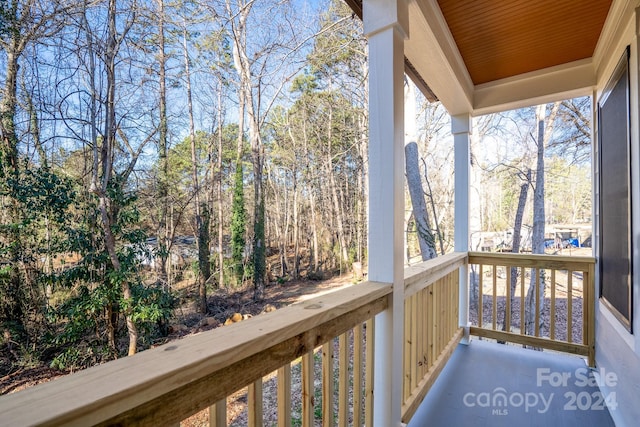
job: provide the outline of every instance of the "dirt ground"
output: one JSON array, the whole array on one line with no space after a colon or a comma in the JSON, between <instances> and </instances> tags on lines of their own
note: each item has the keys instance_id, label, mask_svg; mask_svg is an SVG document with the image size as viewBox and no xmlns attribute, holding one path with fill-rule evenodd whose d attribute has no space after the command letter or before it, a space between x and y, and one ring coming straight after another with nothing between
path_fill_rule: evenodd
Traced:
<instances>
[{"instance_id":1,"label":"dirt ground","mask_svg":"<svg viewBox=\"0 0 640 427\"><path fill-rule=\"evenodd\" d=\"M193 284L187 281L175 285L181 302L175 312L168 337L157 340L154 345L161 345L175 339L223 326L224 322L235 313L254 316L262 312L266 306L271 305L277 309L293 303L320 295L353 283L352 274L346 274L341 276L321 281L301 280L282 283L273 283L266 286L264 300L260 302L253 301L253 289L249 286L239 290L229 290L223 289L212 292L208 297L208 312L206 316L196 312L194 300L197 290ZM64 376L70 373L53 369L46 366L36 366L20 369L0 378L0 395L11 393Z\"/></svg>"}]
</instances>

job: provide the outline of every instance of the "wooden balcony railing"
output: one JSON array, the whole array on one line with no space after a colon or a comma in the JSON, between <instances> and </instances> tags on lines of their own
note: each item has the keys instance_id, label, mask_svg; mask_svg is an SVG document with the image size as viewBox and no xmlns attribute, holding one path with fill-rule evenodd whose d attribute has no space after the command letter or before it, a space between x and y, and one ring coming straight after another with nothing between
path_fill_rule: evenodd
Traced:
<instances>
[{"instance_id":1,"label":"wooden balcony railing","mask_svg":"<svg viewBox=\"0 0 640 427\"><path fill-rule=\"evenodd\" d=\"M452 253L405 269L405 292L404 365L402 421L408 422L443 368L463 335L463 331L459 326L459 268L466 264L467 253Z\"/></svg>"},{"instance_id":2,"label":"wooden balcony railing","mask_svg":"<svg viewBox=\"0 0 640 427\"><path fill-rule=\"evenodd\" d=\"M68 376L0 399L0 422L3 426L116 425L156 426L173 425L202 410L209 408L211 426L226 426L226 397L248 385L248 426L262 426L262 377L276 371L277 378L278 426L292 425L291 400L291 363L301 358L302 407L300 425L314 426L314 397L316 392L313 377L314 351L321 346L322 370L321 386L322 406L322 424L346 426L351 412L353 425L372 425L374 316L388 307L391 284L369 282L353 286L228 326L177 341ZM334 341L338 338L338 364L334 364ZM352 338L353 351L347 347Z\"/></svg>"},{"instance_id":3,"label":"wooden balcony railing","mask_svg":"<svg viewBox=\"0 0 640 427\"><path fill-rule=\"evenodd\" d=\"M478 293L478 304L471 304L472 317L476 319L470 330L470 334L503 341L567 352L587 356L590 366L594 366L595 337L594 288L594 277L595 259L591 257L569 257L565 256L470 252L468 258L470 271L477 281ZM526 304L529 286L533 286L529 299L530 304ZM530 319L529 328L525 327L526 319Z\"/></svg>"},{"instance_id":4,"label":"wooden balcony railing","mask_svg":"<svg viewBox=\"0 0 640 427\"><path fill-rule=\"evenodd\" d=\"M175 425L201 410L209 410L209 426L227 426L227 397L247 386L247 425L263 426L263 378L268 375L277 385L277 426L303 425L371 426L373 422L374 341L375 315L388 308L392 289L390 284L367 282L346 288L228 326L180 340L10 395L0 397L0 424L10 426L41 425L137 425L142 426ZM443 368L463 335L457 315L466 305L459 306L460 268L468 265L477 274L480 302L471 334L517 343L586 355L593 362L594 339L593 286L594 258L478 253L453 253L405 269L403 373L402 422L408 422ZM530 278L538 290L545 284L544 304L532 310L534 330L527 335L519 325L527 313L523 303ZM314 379L314 367L321 366L321 379ZM292 382L301 390L292 397ZM297 400L300 408L292 411L292 400ZM517 279L512 293L511 278Z\"/></svg>"}]
</instances>

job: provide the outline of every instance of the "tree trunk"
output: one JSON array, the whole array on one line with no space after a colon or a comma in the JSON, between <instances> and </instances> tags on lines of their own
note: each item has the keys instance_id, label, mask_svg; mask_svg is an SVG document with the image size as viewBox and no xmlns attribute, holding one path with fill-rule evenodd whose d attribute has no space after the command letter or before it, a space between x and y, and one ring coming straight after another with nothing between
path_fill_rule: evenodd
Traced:
<instances>
[{"instance_id":1,"label":"tree trunk","mask_svg":"<svg viewBox=\"0 0 640 427\"><path fill-rule=\"evenodd\" d=\"M210 268L208 259L209 247L208 231L204 231L204 223L201 210L199 181L198 174L198 162L192 98L190 67L190 60L188 52L186 23L184 23L183 32L183 46L188 109L191 150L192 173L192 177L194 196L194 205L198 254L198 261L199 268L196 280L198 285L199 295L199 301L198 305L200 313L207 314L206 282L210 275Z\"/></svg>"},{"instance_id":2,"label":"tree trunk","mask_svg":"<svg viewBox=\"0 0 640 427\"><path fill-rule=\"evenodd\" d=\"M533 203L534 205L532 239L532 254L544 254L545 212L545 201L544 197L545 185L544 173L545 164L544 157L546 140L550 137L553 127L553 122L557 113L560 103L555 103L550 113L546 130L545 127L546 105L541 105L536 108L537 138L537 149L535 182ZM534 270L532 270L530 285L527 294L527 302L526 330L528 334L534 334L535 328L536 298L538 301L538 311L541 315L544 305L545 279L544 270L540 271L540 276L539 291L537 299L535 295L536 281L536 275Z\"/></svg>"},{"instance_id":3,"label":"tree trunk","mask_svg":"<svg viewBox=\"0 0 640 427\"><path fill-rule=\"evenodd\" d=\"M2 138L0 150L0 179L5 182L1 184L8 186L6 190L9 195L9 206L7 219L10 224L8 236L10 249L10 270L7 288L2 290L6 300L2 303L3 311L0 315L7 320L13 320L22 325L24 319L22 291L22 280L18 263L21 259L22 247L18 224L20 220L20 209L17 200L11 196L15 192L9 188L19 181L18 140L15 129L15 122L17 103L17 81L19 52L17 36L13 36L10 43L11 48L6 51L5 85L0 102L0 127Z\"/></svg>"},{"instance_id":4,"label":"tree trunk","mask_svg":"<svg viewBox=\"0 0 640 427\"><path fill-rule=\"evenodd\" d=\"M285 194L282 204L279 197L279 191L272 178L273 174L277 173L277 169L271 173L268 173L266 178L268 183L272 189L274 199L272 204L275 208L275 217L272 222L275 233L276 244L279 252L280 270L279 276L284 277L287 273L287 266L285 249L286 247L286 230L288 226L286 218L287 214L286 210L287 200L286 194L287 190L285 186L284 192ZM281 204L285 206L285 211L282 215L281 208Z\"/></svg>"},{"instance_id":5,"label":"tree trunk","mask_svg":"<svg viewBox=\"0 0 640 427\"><path fill-rule=\"evenodd\" d=\"M247 110L249 122L249 139L251 144L252 164L253 168L254 188L253 249L253 267L254 299L260 302L264 297L265 278L266 268L265 225L265 204L263 182L263 147L260 133L259 118L255 109L253 95L251 88L251 76L245 51L241 50L243 61L243 75ZM245 45L242 49L246 49Z\"/></svg>"},{"instance_id":6,"label":"tree trunk","mask_svg":"<svg viewBox=\"0 0 640 427\"><path fill-rule=\"evenodd\" d=\"M362 162L361 185L362 185L361 200L362 207L360 224L361 248L367 247L369 200L369 172L368 149L369 145L368 130L368 108L362 108L358 123L359 145L360 155ZM360 55L361 60L362 75L367 76L369 71L368 62L365 55ZM368 79L364 79L363 86L363 95L365 100L369 98ZM363 262L366 257L362 249L359 256L359 261Z\"/></svg>"},{"instance_id":7,"label":"tree trunk","mask_svg":"<svg viewBox=\"0 0 640 427\"><path fill-rule=\"evenodd\" d=\"M158 180L159 222L157 232L157 239L158 253L160 261L159 266L159 280L163 287L168 285L167 264L171 243L169 239L170 235L169 229L167 226L168 204L168 172L167 149L168 129L167 108L166 85L166 62L164 25L165 19L164 4L164 0L157 0L158 10L157 18L158 20L158 44L159 52L157 57L159 69L159 132L158 145L159 173Z\"/></svg>"},{"instance_id":8,"label":"tree trunk","mask_svg":"<svg viewBox=\"0 0 640 427\"><path fill-rule=\"evenodd\" d=\"M249 139L251 144L254 181L253 256L253 267L254 299L258 301L263 299L264 293L266 264L265 251L265 238L264 223L265 219L263 185L263 150L260 132L260 124L259 111L254 103L252 88L251 62L247 55L246 24L253 2L240 5L237 24L228 0L227 1L227 11L231 20L232 35L234 39L233 48L234 65L240 79L239 90L245 98L246 106L249 122Z\"/></svg>"},{"instance_id":9,"label":"tree trunk","mask_svg":"<svg viewBox=\"0 0 640 427\"><path fill-rule=\"evenodd\" d=\"M265 225L265 205L263 177L263 147L260 132L260 119L256 110L251 84L251 74L245 44L239 50L242 67L242 77L244 84L247 111L249 122L249 138L251 146L254 186L253 253L253 266L254 300L261 301L264 297L265 278L266 268Z\"/></svg>"},{"instance_id":10,"label":"tree trunk","mask_svg":"<svg viewBox=\"0 0 640 427\"><path fill-rule=\"evenodd\" d=\"M531 169L528 169L525 180L521 186L515 218L512 245L512 253L519 253L520 251L522 222L527 199L528 189L531 184ZM517 285L518 273L518 269L515 267L511 267L510 285L510 305L513 311L515 296L515 290ZM505 309L502 321L503 331L506 331L506 311ZM520 319L521 327L523 323L524 319ZM521 301L522 305L525 302Z\"/></svg>"},{"instance_id":11,"label":"tree trunk","mask_svg":"<svg viewBox=\"0 0 640 427\"><path fill-rule=\"evenodd\" d=\"M332 149L331 149L333 141L333 110L331 106L329 106L329 110L327 144L327 165L326 170L328 178L335 217L338 240L340 247L340 266L342 271L342 266L348 262L348 255L344 229L344 221L341 208L338 197L333 167Z\"/></svg>"},{"instance_id":12,"label":"tree trunk","mask_svg":"<svg viewBox=\"0 0 640 427\"><path fill-rule=\"evenodd\" d=\"M109 215L109 208L111 204L107 191L113 171L113 152L115 145L116 132L117 128L115 112L116 60L117 52L116 7L116 0L109 0L108 19L108 34L106 50L104 55L105 61L107 96L105 108L105 136L100 152L102 171L102 178L100 187L95 181L92 186L99 197L99 207L104 233L104 242L114 271L119 273L123 271L116 251L116 241L111 228L116 218ZM129 336L128 356L137 353L137 345L138 333L137 328L133 320L131 306L125 313L126 324ZM122 277L120 281L122 296L125 303L132 301L132 295L129 283L126 277ZM93 178L97 179L96 171ZM98 159L93 159L95 165Z\"/></svg>"},{"instance_id":13,"label":"tree trunk","mask_svg":"<svg viewBox=\"0 0 640 427\"><path fill-rule=\"evenodd\" d=\"M223 140L222 133L223 129L222 122L222 80L220 80L220 85L218 95L218 151L217 166L218 178L217 187L218 209L218 244L219 252L218 256L219 270L219 286L223 288L225 284L224 277L224 255L223 222L223 217L224 207L222 186L223 188L223 173L222 169L223 147Z\"/></svg>"},{"instance_id":14,"label":"tree trunk","mask_svg":"<svg viewBox=\"0 0 640 427\"><path fill-rule=\"evenodd\" d=\"M244 254L246 242L245 238L246 228L246 212L244 203L243 159L244 141L244 128L245 98L242 82L238 92L238 133L237 142L236 165L234 180L234 189L232 203L232 213L231 236L232 253L233 269L235 277L236 285L242 284L244 277Z\"/></svg>"},{"instance_id":15,"label":"tree trunk","mask_svg":"<svg viewBox=\"0 0 640 427\"><path fill-rule=\"evenodd\" d=\"M317 273L319 269L319 240L318 235L316 213L315 200L313 190L310 193L310 201L309 199L311 214L312 240L313 264L313 269L314 273Z\"/></svg>"},{"instance_id":16,"label":"tree trunk","mask_svg":"<svg viewBox=\"0 0 640 427\"><path fill-rule=\"evenodd\" d=\"M243 173L243 167L241 159L237 159L236 164L236 169L234 173L234 187L232 199L231 238L233 269L236 285L241 285L244 280L244 254L246 243L245 237L246 217L246 212L244 206Z\"/></svg>"},{"instance_id":17,"label":"tree trunk","mask_svg":"<svg viewBox=\"0 0 640 427\"><path fill-rule=\"evenodd\" d=\"M298 206L298 196L297 169L295 166L295 160L294 162L294 167L292 172L293 198L293 239L294 251L293 270L292 275L293 279L297 279L300 274L299 251L299 229Z\"/></svg>"},{"instance_id":18,"label":"tree trunk","mask_svg":"<svg viewBox=\"0 0 640 427\"><path fill-rule=\"evenodd\" d=\"M265 233L265 211L263 185L263 169L262 146L255 115L251 113L253 109L250 107L250 138L252 142L252 155L254 179L254 221L253 225L254 231L253 241L254 297L255 301L261 301L264 297L266 262Z\"/></svg>"},{"instance_id":19,"label":"tree trunk","mask_svg":"<svg viewBox=\"0 0 640 427\"><path fill-rule=\"evenodd\" d=\"M406 176L414 214L418 235L418 239L421 251L422 260L428 260L436 257L435 240L429 224L428 213L425 202L418 159L418 148L416 142L410 142L405 147Z\"/></svg>"}]
</instances>

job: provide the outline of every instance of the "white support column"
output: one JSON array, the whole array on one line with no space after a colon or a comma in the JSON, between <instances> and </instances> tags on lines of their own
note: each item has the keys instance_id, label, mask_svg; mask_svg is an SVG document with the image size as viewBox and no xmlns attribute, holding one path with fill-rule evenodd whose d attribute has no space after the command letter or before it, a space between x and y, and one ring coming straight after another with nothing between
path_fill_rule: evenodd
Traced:
<instances>
[{"instance_id":1,"label":"white support column","mask_svg":"<svg viewBox=\"0 0 640 427\"><path fill-rule=\"evenodd\" d=\"M454 139L454 168L455 178L454 182L455 190L454 225L454 250L458 252L467 252L469 248L469 207L470 171L470 136L472 129L472 121L469 114L451 116L452 132ZM464 328L465 332L462 342L467 345L469 337L469 279L468 268L465 266L460 269L459 284L459 325Z\"/></svg>"},{"instance_id":2,"label":"white support column","mask_svg":"<svg viewBox=\"0 0 640 427\"><path fill-rule=\"evenodd\" d=\"M404 313L403 228L404 198L404 97L403 87L404 67L404 41L408 33L408 16L406 0L364 0L363 5L364 31L369 43L369 207L368 280L394 284L389 308L376 317L375 339L374 422L375 427L399 427L401 423Z\"/></svg>"}]
</instances>

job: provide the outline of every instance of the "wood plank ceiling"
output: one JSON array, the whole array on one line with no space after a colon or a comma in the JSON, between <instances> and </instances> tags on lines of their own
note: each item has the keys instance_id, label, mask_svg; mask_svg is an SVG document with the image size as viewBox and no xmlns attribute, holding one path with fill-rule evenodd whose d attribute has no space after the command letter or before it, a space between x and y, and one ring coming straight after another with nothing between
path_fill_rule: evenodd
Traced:
<instances>
[{"instance_id":1,"label":"wood plank ceiling","mask_svg":"<svg viewBox=\"0 0 640 427\"><path fill-rule=\"evenodd\" d=\"M609 10L612 0L437 0L473 82L476 85L586 58L592 56Z\"/></svg>"}]
</instances>

